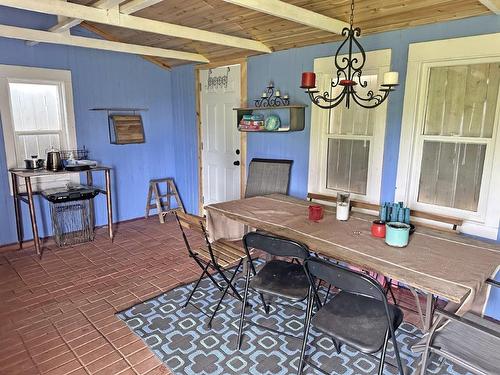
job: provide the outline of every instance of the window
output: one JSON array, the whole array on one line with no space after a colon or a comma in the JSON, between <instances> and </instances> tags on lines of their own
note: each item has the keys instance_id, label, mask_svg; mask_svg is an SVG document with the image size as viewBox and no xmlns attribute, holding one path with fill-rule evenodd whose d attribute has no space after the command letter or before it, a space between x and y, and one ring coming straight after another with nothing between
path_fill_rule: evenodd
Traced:
<instances>
[{"instance_id":1,"label":"window","mask_svg":"<svg viewBox=\"0 0 500 375\"><path fill-rule=\"evenodd\" d=\"M375 109L366 109L353 104L348 110L343 103L331 110L321 109L313 105L311 115L311 137L309 179L308 191L329 195L334 195L339 191L348 191L357 199L374 203L378 203L380 198L380 191L386 116L386 103ZM390 70L390 50L367 52L366 64L363 70L363 80L367 82L367 88L356 88L363 94L369 90L377 91L384 73ZM329 91L331 96L335 96L339 87L331 89L330 84L333 74L334 66L333 57L315 59L314 69L317 77L317 84L320 91Z\"/></svg>"},{"instance_id":2,"label":"window","mask_svg":"<svg viewBox=\"0 0 500 375\"><path fill-rule=\"evenodd\" d=\"M19 167L24 167L24 160L36 155L45 160L47 151L51 148L60 149L69 149L76 148L76 140L72 99L71 77L70 72L56 70L9 66L0 66L0 107L5 143L6 156L8 168ZM66 177L44 182L40 179L34 182L38 188L46 188L55 185L61 185L61 181L68 182L70 178Z\"/></svg>"},{"instance_id":3,"label":"window","mask_svg":"<svg viewBox=\"0 0 500 375\"><path fill-rule=\"evenodd\" d=\"M53 148L60 149L62 141L65 137L61 114L61 100L58 86L54 84L45 84L19 83L9 82L9 90L11 106L11 112L14 131L17 165L22 166L23 160L35 155L43 158L49 148Z\"/></svg>"},{"instance_id":4,"label":"window","mask_svg":"<svg viewBox=\"0 0 500 375\"><path fill-rule=\"evenodd\" d=\"M490 35L410 45L410 50L398 176L397 200L404 200L414 209L466 219L464 232L496 239L500 212L491 193L496 176L493 172L500 152L496 136L498 124L500 78L500 49L496 48L497 57L486 57L492 51L484 42Z\"/></svg>"}]
</instances>

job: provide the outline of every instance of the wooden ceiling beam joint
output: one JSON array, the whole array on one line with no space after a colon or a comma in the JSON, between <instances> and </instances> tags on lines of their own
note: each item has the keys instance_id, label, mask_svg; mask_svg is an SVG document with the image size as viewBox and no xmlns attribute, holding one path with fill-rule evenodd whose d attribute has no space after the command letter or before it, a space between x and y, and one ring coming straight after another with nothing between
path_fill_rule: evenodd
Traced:
<instances>
[{"instance_id":1,"label":"wooden ceiling beam joint","mask_svg":"<svg viewBox=\"0 0 500 375\"><path fill-rule=\"evenodd\" d=\"M489 10L498 15L500 15L500 0L479 0L482 4L488 8Z\"/></svg>"},{"instance_id":2,"label":"wooden ceiling beam joint","mask_svg":"<svg viewBox=\"0 0 500 375\"><path fill-rule=\"evenodd\" d=\"M276 17L285 19L314 28L337 34L341 34L344 28L349 28L349 23L326 16L322 14L305 9L285 2L280 0L223 0L226 2L237 5L274 16Z\"/></svg>"},{"instance_id":3,"label":"wooden ceiling beam joint","mask_svg":"<svg viewBox=\"0 0 500 375\"><path fill-rule=\"evenodd\" d=\"M225 46L268 53L273 51L264 44L258 41L184 26L124 14L77 4L60 1L42 0L0 0L0 5L37 12L80 19L87 21L146 32L215 44L219 44Z\"/></svg>"}]
</instances>

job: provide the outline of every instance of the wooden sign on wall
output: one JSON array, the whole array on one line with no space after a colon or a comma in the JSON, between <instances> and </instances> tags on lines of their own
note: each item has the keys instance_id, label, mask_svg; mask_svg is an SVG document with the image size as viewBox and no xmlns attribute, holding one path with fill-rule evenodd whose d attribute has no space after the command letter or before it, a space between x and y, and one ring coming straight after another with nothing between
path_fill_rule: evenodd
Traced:
<instances>
[{"instance_id":1,"label":"wooden sign on wall","mask_svg":"<svg viewBox=\"0 0 500 375\"><path fill-rule=\"evenodd\" d=\"M141 115L109 115L110 122L109 126L110 136L110 142L113 144L123 144L144 143L145 139L144 130Z\"/></svg>"}]
</instances>

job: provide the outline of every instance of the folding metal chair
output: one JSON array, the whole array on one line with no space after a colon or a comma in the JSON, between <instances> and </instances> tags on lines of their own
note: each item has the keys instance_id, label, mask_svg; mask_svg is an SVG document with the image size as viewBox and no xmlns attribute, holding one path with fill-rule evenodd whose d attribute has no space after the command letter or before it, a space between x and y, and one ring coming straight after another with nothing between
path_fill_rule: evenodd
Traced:
<instances>
[{"instance_id":1,"label":"folding metal chair","mask_svg":"<svg viewBox=\"0 0 500 375\"><path fill-rule=\"evenodd\" d=\"M475 374L484 375L495 375L500 373L500 324L494 322L470 313L466 313L462 318L449 312L437 309L436 312L436 320L431 330L428 335L421 368L421 375L425 375L428 364L430 355L434 353L444 358L460 365ZM500 287L500 283L488 278L487 283L496 287Z\"/></svg>"},{"instance_id":2,"label":"folding metal chair","mask_svg":"<svg viewBox=\"0 0 500 375\"><path fill-rule=\"evenodd\" d=\"M271 194L273 193L288 194L289 183L290 179L291 168L293 161L291 160L273 159L267 159L253 158L250 163L249 168L246 186L245 197L246 198Z\"/></svg>"},{"instance_id":3,"label":"folding metal chair","mask_svg":"<svg viewBox=\"0 0 500 375\"><path fill-rule=\"evenodd\" d=\"M309 282L309 293L303 341L298 369L298 374L301 374L305 362L322 372L320 368L305 359L305 354L310 327L311 325L332 339L339 355L342 342L366 354L372 355L379 360L378 374L382 375L383 371L388 341L392 338L399 374L404 375L395 334L395 331L403 321L403 312L397 307L389 304L384 290L377 281L362 273L358 273L323 259L311 257L305 260L304 266ZM316 286L317 280L322 280L330 284L340 291L323 305L317 294ZM381 350L380 359L373 355ZM313 309L316 304L317 312L313 315Z\"/></svg>"},{"instance_id":4,"label":"folding metal chair","mask_svg":"<svg viewBox=\"0 0 500 375\"><path fill-rule=\"evenodd\" d=\"M235 287L233 283L244 260L247 255L242 246L241 241L236 241L218 240L210 243L205 229L204 218L177 211L175 213L187 249L189 254L203 271L194 286L183 307L187 306L203 278L207 275L213 283L219 290L223 292L214 310L211 315L208 324L209 328L221 304L227 293L231 290L233 296L241 301L242 297ZM202 235L204 239L204 245L200 246L195 249L192 248L184 229L190 229ZM224 288L220 285L209 271L211 270L216 271L225 283ZM232 272L230 277L225 276L228 271ZM235 266L233 270L230 269Z\"/></svg>"},{"instance_id":5,"label":"folding metal chair","mask_svg":"<svg viewBox=\"0 0 500 375\"><path fill-rule=\"evenodd\" d=\"M247 256L247 264L245 286L240 316L237 345L238 351L241 347L243 331L248 294L250 288L258 293L262 301L265 312L269 313L268 307L264 299L264 295L269 295L286 299L295 302L301 301L307 298L308 294L308 280L302 265L294 262L289 262L284 260L274 259L266 262L257 273L250 254L250 249L257 249L273 256L294 258L302 260L306 259L309 255L308 249L303 245L294 241L258 232L250 232L244 236L243 241L244 246ZM261 326L256 323L252 323L270 331L291 336L285 332L280 331ZM250 279L250 273L254 275Z\"/></svg>"}]
</instances>

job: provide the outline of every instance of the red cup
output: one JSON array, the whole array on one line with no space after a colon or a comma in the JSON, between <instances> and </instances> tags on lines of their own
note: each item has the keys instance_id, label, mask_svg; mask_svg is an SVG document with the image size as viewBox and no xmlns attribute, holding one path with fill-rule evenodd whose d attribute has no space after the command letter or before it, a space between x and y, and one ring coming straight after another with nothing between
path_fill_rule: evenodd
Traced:
<instances>
[{"instance_id":1,"label":"red cup","mask_svg":"<svg viewBox=\"0 0 500 375\"><path fill-rule=\"evenodd\" d=\"M374 220L371 227L371 232L374 237L383 238L385 238L386 234L386 227L385 222L384 222L380 220Z\"/></svg>"},{"instance_id":2,"label":"red cup","mask_svg":"<svg viewBox=\"0 0 500 375\"><path fill-rule=\"evenodd\" d=\"M309 219L313 221L317 221L322 219L323 217L323 207L320 205L310 205L309 208Z\"/></svg>"}]
</instances>

